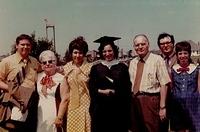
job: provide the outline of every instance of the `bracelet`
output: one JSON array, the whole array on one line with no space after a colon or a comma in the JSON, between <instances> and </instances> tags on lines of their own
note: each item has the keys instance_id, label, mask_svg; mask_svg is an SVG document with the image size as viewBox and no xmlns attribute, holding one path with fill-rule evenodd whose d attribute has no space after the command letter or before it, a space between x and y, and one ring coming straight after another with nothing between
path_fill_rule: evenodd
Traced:
<instances>
[{"instance_id":1,"label":"bracelet","mask_svg":"<svg viewBox=\"0 0 200 132\"><path fill-rule=\"evenodd\" d=\"M166 106L162 106L164 107L160 107L160 110L166 109Z\"/></svg>"}]
</instances>

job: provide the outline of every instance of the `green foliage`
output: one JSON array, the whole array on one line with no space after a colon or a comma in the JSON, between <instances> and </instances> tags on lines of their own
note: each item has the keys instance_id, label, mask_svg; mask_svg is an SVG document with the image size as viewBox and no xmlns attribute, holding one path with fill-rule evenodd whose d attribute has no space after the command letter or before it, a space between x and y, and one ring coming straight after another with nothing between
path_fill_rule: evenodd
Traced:
<instances>
[{"instance_id":1,"label":"green foliage","mask_svg":"<svg viewBox=\"0 0 200 132\"><path fill-rule=\"evenodd\" d=\"M40 39L34 41L33 48L32 46L32 51L30 55L38 59L41 52L43 52L45 50L50 50L55 51L53 49L53 45L52 41L50 41L44 38L40 38Z\"/></svg>"},{"instance_id":2,"label":"green foliage","mask_svg":"<svg viewBox=\"0 0 200 132\"><path fill-rule=\"evenodd\" d=\"M70 61L71 61L72 58L68 50L65 52L64 61L64 63L66 63Z\"/></svg>"},{"instance_id":3,"label":"green foliage","mask_svg":"<svg viewBox=\"0 0 200 132\"><path fill-rule=\"evenodd\" d=\"M34 32L32 35L31 33L31 35L33 39L33 43L32 50L30 55L34 57L39 60L39 56L41 53L42 52L46 50L49 50L54 51L57 58L57 65L62 65L61 59L59 54L55 52L54 45L53 46L53 41L51 40L49 40L45 38L38 38L36 41L35 34Z\"/></svg>"}]
</instances>

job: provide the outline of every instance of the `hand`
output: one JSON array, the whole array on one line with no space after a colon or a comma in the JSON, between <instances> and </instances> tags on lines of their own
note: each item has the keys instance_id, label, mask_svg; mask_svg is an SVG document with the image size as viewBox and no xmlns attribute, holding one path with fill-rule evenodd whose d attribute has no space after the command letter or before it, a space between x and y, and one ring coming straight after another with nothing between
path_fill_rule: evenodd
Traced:
<instances>
[{"instance_id":1,"label":"hand","mask_svg":"<svg viewBox=\"0 0 200 132\"><path fill-rule=\"evenodd\" d=\"M161 109L159 110L159 114L161 121L165 120L166 118L166 108Z\"/></svg>"},{"instance_id":2,"label":"hand","mask_svg":"<svg viewBox=\"0 0 200 132\"><path fill-rule=\"evenodd\" d=\"M115 92L115 90L111 89L104 89L106 90L99 89L98 92L107 96L111 95L109 94L114 94Z\"/></svg>"},{"instance_id":3,"label":"hand","mask_svg":"<svg viewBox=\"0 0 200 132\"><path fill-rule=\"evenodd\" d=\"M111 89L109 89L109 93L107 94L111 95L115 94L115 90Z\"/></svg>"},{"instance_id":4,"label":"hand","mask_svg":"<svg viewBox=\"0 0 200 132\"><path fill-rule=\"evenodd\" d=\"M54 122L55 126L58 127L62 127L63 121L61 118L57 117L56 118Z\"/></svg>"}]
</instances>

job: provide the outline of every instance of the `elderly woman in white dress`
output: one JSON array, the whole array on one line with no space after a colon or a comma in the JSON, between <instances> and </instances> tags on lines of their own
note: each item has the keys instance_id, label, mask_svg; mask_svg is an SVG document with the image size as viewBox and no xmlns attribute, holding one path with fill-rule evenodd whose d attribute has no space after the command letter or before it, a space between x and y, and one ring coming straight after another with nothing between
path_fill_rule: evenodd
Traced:
<instances>
[{"instance_id":1,"label":"elderly woman in white dress","mask_svg":"<svg viewBox=\"0 0 200 132\"><path fill-rule=\"evenodd\" d=\"M63 117L64 117L67 105L68 93L67 89L68 90L66 82L66 79L64 79L64 76L59 73L56 72L57 64L55 53L49 50L46 50L41 53L39 57L43 71L44 72L38 73L37 89L39 96L38 111L38 115L37 132L57 132L65 130L61 127L64 126L63 122Z\"/></svg>"}]
</instances>

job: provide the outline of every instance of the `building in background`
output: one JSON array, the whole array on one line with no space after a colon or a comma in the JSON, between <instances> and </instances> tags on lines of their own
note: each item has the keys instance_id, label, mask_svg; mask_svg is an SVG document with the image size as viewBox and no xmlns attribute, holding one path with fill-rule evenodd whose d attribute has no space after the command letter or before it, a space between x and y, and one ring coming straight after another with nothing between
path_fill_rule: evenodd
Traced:
<instances>
[{"instance_id":1,"label":"building in background","mask_svg":"<svg viewBox=\"0 0 200 132\"><path fill-rule=\"evenodd\" d=\"M191 57L194 63L196 63L200 64L200 42L197 43L197 44L193 41L192 40L188 40L188 41L191 45L191 49L192 53L191 52Z\"/></svg>"}]
</instances>

